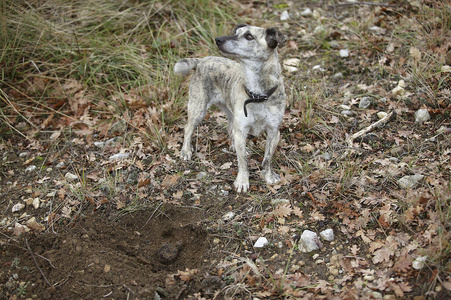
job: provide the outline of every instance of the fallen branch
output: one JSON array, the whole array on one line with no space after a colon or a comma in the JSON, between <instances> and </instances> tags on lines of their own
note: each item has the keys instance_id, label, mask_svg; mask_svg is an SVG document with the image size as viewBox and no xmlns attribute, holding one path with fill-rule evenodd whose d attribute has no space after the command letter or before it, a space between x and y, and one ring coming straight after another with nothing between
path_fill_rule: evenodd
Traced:
<instances>
[{"instance_id":1,"label":"fallen branch","mask_svg":"<svg viewBox=\"0 0 451 300\"><path fill-rule=\"evenodd\" d=\"M346 157L349 153L350 149L353 149L353 146L354 140L360 137L373 130L379 126L388 122L395 112L393 111L389 113L386 116L374 123L365 128L350 136L346 139L346 143L349 148L342 154L341 158L342 158Z\"/></svg>"},{"instance_id":2,"label":"fallen branch","mask_svg":"<svg viewBox=\"0 0 451 300\"><path fill-rule=\"evenodd\" d=\"M400 4L387 4L381 3L363 2L350 2L348 3L341 3L334 5L332 5L328 6L329 9L339 7L343 7L357 5L377 6L384 7L397 7L402 5Z\"/></svg>"},{"instance_id":3,"label":"fallen branch","mask_svg":"<svg viewBox=\"0 0 451 300\"><path fill-rule=\"evenodd\" d=\"M43 272L39 266L37 262L33 252L30 247L27 239L25 239L26 245L31 256L34 261L35 264L45 281L48 285L48 286L53 287L47 279Z\"/></svg>"}]
</instances>

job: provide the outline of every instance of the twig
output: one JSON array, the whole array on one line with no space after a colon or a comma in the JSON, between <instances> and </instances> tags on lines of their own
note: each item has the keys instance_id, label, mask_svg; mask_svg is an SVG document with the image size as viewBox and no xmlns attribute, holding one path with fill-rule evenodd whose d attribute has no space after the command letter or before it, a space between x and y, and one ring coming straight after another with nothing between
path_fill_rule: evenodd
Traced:
<instances>
[{"instance_id":1,"label":"twig","mask_svg":"<svg viewBox=\"0 0 451 300\"><path fill-rule=\"evenodd\" d=\"M43 272L39 266L35 258L34 254L29 245L28 240L29 239L25 239L26 245L28 249L28 250L32 257L34 261L36 266L40 272L44 279L47 284L51 287L53 287L47 279Z\"/></svg>"},{"instance_id":2,"label":"twig","mask_svg":"<svg viewBox=\"0 0 451 300\"><path fill-rule=\"evenodd\" d=\"M343 158L349 154L349 150L353 148L353 146L354 140L373 130L379 126L388 122L395 112L393 111L389 113L385 116L385 117L363 129L347 138L346 141L347 146L349 147L341 157L342 158Z\"/></svg>"},{"instance_id":3,"label":"twig","mask_svg":"<svg viewBox=\"0 0 451 300\"><path fill-rule=\"evenodd\" d=\"M391 7L398 7L402 5L400 4L387 4L381 3L363 2L352 2L348 3L341 3L334 5L329 5L328 7L329 9L333 8L350 6L357 5L365 5L372 6Z\"/></svg>"},{"instance_id":4,"label":"twig","mask_svg":"<svg viewBox=\"0 0 451 300\"><path fill-rule=\"evenodd\" d=\"M40 258L45 260L49 263L52 268L57 269L49 259L43 256L36 253L33 253ZM9 243L4 244L8 246L16 247L23 250L27 251L31 250L28 248L28 249L21 246ZM12 240L16 242L18 242L17 239L16 239L5 234L1 232L0 233L0 234L7 238Z\"/></svg>"}]
</instances>

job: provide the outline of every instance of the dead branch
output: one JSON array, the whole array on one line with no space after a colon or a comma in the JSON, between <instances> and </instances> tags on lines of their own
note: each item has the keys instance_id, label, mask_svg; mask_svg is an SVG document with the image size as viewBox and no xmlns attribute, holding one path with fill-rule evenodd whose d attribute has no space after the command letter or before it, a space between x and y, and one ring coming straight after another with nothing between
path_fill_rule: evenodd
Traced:
<instances>
[{"instance_id":1,"label":"dead branch","mask_svg":"<svg viewBox=\"0 0 451 300\"><path fill-rule=\"evenodd\" d=\"M383 124L387 123L393 115L395 111L393 111L389 113L384 117L376 122L357 132L347 138L346 141L347 146L349 147L341 157L342 158L346 157L349 153L350 149L354 148L353 147L354 140L362 136L380 126Z\"/></svg>"},{"instance_id":2,"label":"dead branch","mask_svg":"<svg viewBox=\"0 0 451 300\"><path fill-rule=\"evenodd\" d=\"M327 7L330 9L340 7L352 6L357 5L378 6L383 7L398 7L402 5L400 4L387 4L381 3L363 2L351 2L349 3L340 3L335 5L331 5Z\"/></svg>"},{"instance_id":3,"label":"dead branch","mask_svg":"<svg viewBox=\"0 0 451 300\"><path fill-rule=\"evenodd\" d=\"M25 239L26 245L31 256L34 261L35 264L45 281L51 288L52 286L52 285L47 279L43 272L39 266L37 262L33 252L30 247L27 239Z\"/></svg>"}]
</instances>

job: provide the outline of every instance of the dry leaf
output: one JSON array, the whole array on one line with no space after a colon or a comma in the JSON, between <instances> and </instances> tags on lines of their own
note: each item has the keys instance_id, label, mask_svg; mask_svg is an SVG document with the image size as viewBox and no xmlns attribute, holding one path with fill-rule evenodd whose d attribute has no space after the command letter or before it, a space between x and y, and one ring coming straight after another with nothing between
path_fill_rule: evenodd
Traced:
<instances>
[{"instance_id":1,"label":"dry leaf","mask_svg":"<svg viewBox=\"0 0 451 300\"><path fill-rule=\"evenodd\" d=\"M358 252L359 254L360 249L355 243L351 248L350 250L353 255L356 256L357 256Z\"/></svg>"},{"instance_id":2,"label":"dry leaf","mask_svg":"<svg viewBox=\"0 0 451 300\"><path fill-rule=\"evenodd\" d=\"M187 267L185 271L180 271L180 270L173 276L178 276L182 281L187 282L191 281L193 278L193 274L194 276L197 272L198 274L198 269L189 269Z\"/></svg>"},{"instance_id":3,"label":"dry leaf","mask_svg":"<svg viewBox=\"0 0 451 300\"><path fill-rule=\"evenodd\" d=\"M179 200L182 199L184 193L183 190L180 190L175 193L173 195L174 198Z\"/></svg>"},{"instance_id":4,"label":"dry leaf","mask_svg":"<svg viewBox=\"0 0 451 300\"><path fill-rule=\"evenodd\" d=\"M388 263L390 260L390 258L394 253L395 252L387 247L382 247L381 249L377 250L373 253L373 258L372 260L375 265L384 261Z\"/></svg>"},{"instance_id":5,"label":"dry leaf","mask_svg":"<svg viewBox=\"0 0 451 300\"><path fill-rule=\"evenodd\" d=\"M61 212L63 217L68 218L72 217L70 216L71 214L71 208L68 206L64 206L66 207L63 207Z\"/></svg>"},{"instance_id":6,"label":"dry leaf","mask_svg":"<svg viewBox=\"0 0 451 300\"><path fill-rule=\"evenodd\" d=\"M410 269L412 262L412 260L410 256L408 255L403 255L398 259L393 267L393 269L397 272L406 272Z\"/></svg>"},{"instance_id":7,"label":"dry leaf","mask_svg":"<svg viewBox=\"0 0 451 300\"><path fill-rule=\"evenodd\" d=\"M227 162L220 166L220 169L224 170L229 169L231 168L232 164L232 162Z\"/></svg>"},{"instance_id":8,"label":"dry leaf","mask_svg":"<svg viewBox=\"0 0 451 300\"><path fill-rule=\"evenodd\" d=\"M45 226L41 224L36 221L35 217L32 217L32 218L28 220L26 224L28 228L29 228L36 231L41 232L45 230Z\"/></svg>"},{"instance_id":9,"label":"dry leaf","mask_svg":"<svg viewBox=\"0 0 451 300\"><path fill-rule=\"evenodd\" d=\"M325 220L325 216L317 211L315 211L311 213L311 217L315 220L320 221Z\"/></svg>"},{"instance_id":10,"label":"dry leaf","mask_svg":"<svg viewBox=\"0 0 451 300\"><path fill-rule=\"evenodd\" d=\"M282 218L290 215L292 212L293 211L290 204L281 204L283 205L279 205L274 211L274 215L279 218Z\"/></svg>"},{"instance_id":11,"label":"dry leaf","mask_svg":"<svg viewBox=\"0 0 451 300\"><path fill-rule=\"evenodd\" d=\"M420 50L416 49L418 48L412 47L411 47L409 51L410 52L410 56L417 62L419 62L421 59L421 54Z\"/></svg>"},{"instance_id":12,"label":"dry leaf","mask_svg":"<svg viewBox=\"0 0 451 300\"><path fill-rule=\"evenodd\" d=\"M168 188L176 184L178 180L181 176L178 174L175 174L171 175L166 175L164 179L163 180L162 184L161 184L163 188Z\"/></svg>"}]
</instances>

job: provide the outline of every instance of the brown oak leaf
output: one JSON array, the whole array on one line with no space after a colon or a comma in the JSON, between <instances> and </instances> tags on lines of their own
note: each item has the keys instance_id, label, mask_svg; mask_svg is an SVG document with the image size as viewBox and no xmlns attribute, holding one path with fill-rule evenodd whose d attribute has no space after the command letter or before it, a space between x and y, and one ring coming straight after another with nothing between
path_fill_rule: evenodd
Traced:
<instances>
[{"instance_id":1,"label":"brown oak leaf","mask_svg":"<svg viewBox=\"0 0 451 300\"><path fill-rule=\"evenodd\" d=\"M279 205L274 211L274 214L275 216L280 218L285 217L289 215L293 212L293 209L292 209L290 204L281 204L283 205Z\"/></svg>"}]
</instances>

